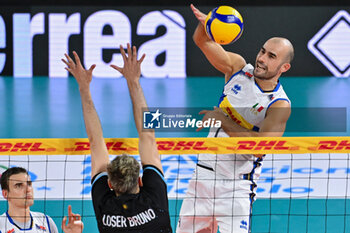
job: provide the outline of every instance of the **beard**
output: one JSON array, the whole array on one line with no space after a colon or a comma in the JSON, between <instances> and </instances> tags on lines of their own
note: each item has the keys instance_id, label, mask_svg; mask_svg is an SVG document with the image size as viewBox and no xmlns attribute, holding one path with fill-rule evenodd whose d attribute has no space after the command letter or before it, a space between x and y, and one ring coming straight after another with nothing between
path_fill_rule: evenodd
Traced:
<instances>
[{"instance_id":1,"label":"beard","mask_svg":"<svg viewBox=\"0 0 350 233\"><path fill-rule=\"evenodd\" d=\"M258 68L258 62L256 62L255 67L253 73L254 77L261 80L270 80L274 78L278 73L282 65L282 64L277 67L274 71L269 71L267 67L268 66L266 66L259 64L259 66L261 66L265 69ZM259 69L263 71L264 72L258 72L257 69Z\"/></svg>"}]
</instances>

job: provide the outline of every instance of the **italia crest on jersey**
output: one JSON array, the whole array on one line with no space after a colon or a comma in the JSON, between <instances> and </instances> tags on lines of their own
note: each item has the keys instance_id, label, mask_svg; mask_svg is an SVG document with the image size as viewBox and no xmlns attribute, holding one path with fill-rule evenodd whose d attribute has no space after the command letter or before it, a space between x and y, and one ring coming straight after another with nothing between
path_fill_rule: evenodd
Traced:
<instances>
[{"instance_id":1,"label":"italia crest on jersey","mask_svg":"<svg viewBox=\"0 0 350 233\"><path fill-rule=\"evenodd\" d=\"M258 113L260 113L264 108L261 104L257 103L256 104L252 106L251 111L253 113L256 115L258 115Z\"/></svg>"}]
</instances>

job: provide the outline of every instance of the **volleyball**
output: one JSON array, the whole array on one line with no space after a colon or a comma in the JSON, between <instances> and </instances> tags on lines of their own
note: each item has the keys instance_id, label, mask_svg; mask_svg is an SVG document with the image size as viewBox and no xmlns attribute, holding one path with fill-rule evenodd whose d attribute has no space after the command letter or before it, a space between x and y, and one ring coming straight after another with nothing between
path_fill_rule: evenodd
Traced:
<instances>
[{"instance_id":1,"label":"volleyball","mask_svg":"<svg viewBox=\"0 0 350 233\"><path fill-rule=\"evenodd\" d=\"M235 9L229 6L219 6L210 11L205 21L205 30L209 38L216 42L220 44L225 45L232 43L239 39L242 34L243 30L243 19L240 13Z\"/></svg>"}]
</instances>

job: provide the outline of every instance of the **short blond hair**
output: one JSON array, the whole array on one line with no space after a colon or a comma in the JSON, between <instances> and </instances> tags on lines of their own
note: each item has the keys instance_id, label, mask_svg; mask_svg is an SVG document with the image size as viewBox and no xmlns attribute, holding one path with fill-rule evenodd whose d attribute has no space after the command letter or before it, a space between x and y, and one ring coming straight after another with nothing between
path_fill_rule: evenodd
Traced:
<instances>
[{"instance_id":1,"label":"short blond hair","mask_svg":"<svg viewBox=\"0 0 350 233\"><path fill-rule=\"evenodd\" d=\"M133 193L137 190L138 183L138 179L140 172L140 165L134 157L127 155L122 155L118 156L114 159L107 165L107 169L108 177L112 186L113 190L118 194L122 194Z\"/></svg>"}]
</instances>

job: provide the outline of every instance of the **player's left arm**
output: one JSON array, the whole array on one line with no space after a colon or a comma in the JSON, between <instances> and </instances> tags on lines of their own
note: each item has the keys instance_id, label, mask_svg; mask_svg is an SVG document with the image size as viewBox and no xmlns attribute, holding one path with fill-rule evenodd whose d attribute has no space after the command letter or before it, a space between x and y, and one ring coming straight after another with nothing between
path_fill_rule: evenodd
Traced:
<instances>
[{"instance_id":1,"label":"player's left arm","mask_svg":"<svg viewBox=\"0 0 350 233\"><path fill-rule=\"evenodd\" d=\"M266 113L266 116L259 131L257 136L262 137L279 137L283 136L286 126L286 125L291 113L291 108L290 103L284 100L279 100L272 104L269 108Z\"/></svg>"},{"instance_id":2,"label":"player's left arm","mask_svg":"<svg viewBox=\"0 0 350 233\"><path fill-rule=\"evenodd\" d=\"M156 141L155 134L154 130L148 129L143 129L143 111L147 110L148 107L143 92L140 82L141 69L140 67L142 62L145 57L144 53L138 61L137 56L137 51L134 45L131 49L131 45L128 42L127 47L127 54L125 53L124 48L120 46L121 55L122 55L124 63L124 67L120 67L115 65L110 66L115 69L121 73L125 78L127 82L128 87L133 106L133 111L135 124L138 132L139 138L139 152L142 165L152 165L156 167L161 171L163 171L157 147Z\"/></svg>"},{"instance_id":3,"label":"player's left arm","mask_svg":"<svg viewBox=\"0 0 350 233\"><path fill-rule=\"evenodd\" d=\"M291 112L290 103L283 100L279 100L272 104L267 111L266 116L258 132L244 128L225 115L223 111L219 108L215 107L212 111L205 110L200 113L205 114L203 121L210 118L221 121L221 126L224 131L231 137L279 137L283 135L285 130L286 124Z\"/></svg>"}]
</instances>

